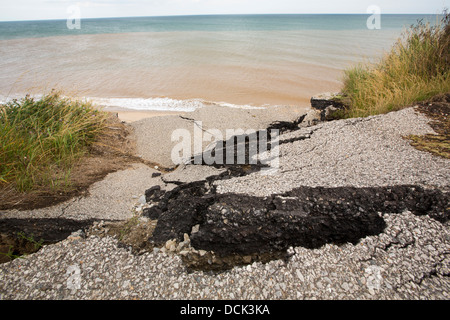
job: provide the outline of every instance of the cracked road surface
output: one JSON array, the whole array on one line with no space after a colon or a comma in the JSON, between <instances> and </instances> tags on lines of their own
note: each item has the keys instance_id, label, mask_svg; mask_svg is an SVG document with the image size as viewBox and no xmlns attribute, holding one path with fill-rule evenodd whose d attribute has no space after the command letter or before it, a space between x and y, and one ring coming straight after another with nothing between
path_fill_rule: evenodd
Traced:
<instances>
[{"instance_id":1,"label":"cracked road surface","mask_svg":"<svg viewBox=\"0 0 450 320\"><path fill-rule=\"evenodd\" d=\"M450 161L414 149L402 136L433 133L427 118L409 108L381 116L335 121L282 134L279 141L289 141L280 145L280 168L276 174L263 176L258 172L211 182L218 198L273 197L271 210L276 211L276 205L287 211L296 188L357 188L380 188L386 192L407 186L420 188L419 197L409 198L412 204L396 208L383 201L381 206L374 207L373 220L383 222L382 230L361 233L354 240L310 246L294 243L283 244L289 257L265 262L251 260L245 266L236 266L221 273L198 271L188 272L181 256L159 248L136 256L115 238L91 236L86 238L67 239L56 244L46 246L34 254L0 265L0 293L3 299L325 299L437 299L448 300L450 296L450 235L449 222L440 218L447 211L438 205L436 212L427 209L420 215L416 205L421 205L420 194L429 192L443 195L448 200L450 173ZM207 236L214 226L206 220L203 231L201 222L197 237L191 233L191 245L199 245L200 233ZM75 287L68 285L68 270L78 267L79 285ZM224 226L240 217L231 216L221 220ZM145 190L158 183L148 178ZM197 205L186 197L185 206ZM222 213L227 216L229 208L217 208ZM362 205L363 210L371 204L366 201ZM170 181L181 181L172 174ZM301 139L307 132L310 137ZM352 208L350 214L356 214Z\"/></svg>"}]
</instances>

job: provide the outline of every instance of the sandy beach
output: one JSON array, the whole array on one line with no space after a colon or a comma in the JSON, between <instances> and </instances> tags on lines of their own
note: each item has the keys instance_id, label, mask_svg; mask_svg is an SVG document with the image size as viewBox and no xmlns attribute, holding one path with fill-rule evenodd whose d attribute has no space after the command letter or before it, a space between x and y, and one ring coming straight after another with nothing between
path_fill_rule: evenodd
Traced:
<instances>
[{"instance_id":1,"label":"sandy beach","mask_svg":"<svg viewBox=\"0 0 450 320\"><path fill-rule=\"evenodd\" d=\"M120 120L125 122L130 123L144 119L156 117L167 116L174 116L185 115L189 113L178 111L171 112L169 111L142 111L130 110L115 108L107 108L103 110L117 115Z\"/></svg>"}]
</instances>

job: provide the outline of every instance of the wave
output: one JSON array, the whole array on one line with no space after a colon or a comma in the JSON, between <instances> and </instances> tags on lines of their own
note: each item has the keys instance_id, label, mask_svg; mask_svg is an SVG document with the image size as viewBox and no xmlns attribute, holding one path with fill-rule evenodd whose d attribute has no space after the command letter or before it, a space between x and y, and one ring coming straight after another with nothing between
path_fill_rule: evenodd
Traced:
<instances>
[{"instance_id":1,"label":"wave","mask_svg":"<svg viewBox=\"0 0 450 320\"><path fill-rule=\"evenodd\" d=\"M7 95L0 95L0 105L2 104L6 104L15 100L19 101L27 96L27 95L35 100L39 100L40 99L45 95L41 94L11 94Z\"/></svg>"},{"instance_id":2,"label":"wave","mask_svg":"<svg viewBox=\"0 0 450 320\"><path fill-rule=\"evenodd\" d=\"M239 105L223 102L212 102L199 99L192 99L180 100L168 98L88 98L86 99L94 104L108 108L113 108L115 107L133 110L148 111L171 111L192 112L198 109L213 105L232 108L251 109L261 109L258 107L247 105Z\"/></svg>"},{"instance_id":3,"label":"wave","mask_svg":"<svg viewBox=\"0 0 450 320\"><path fill-rule=\"evenodd\" d=\"M178 100L167 98L88 98L86 99L94 104L105 107L116 107L134 110L140 110L145 111L149 110L154 111L176 111L191 112L196 110L196 109L204 107L205 105L202 101L197 99L189 100Z\"/></svg>"},{"instance_id":4,"label":"wave","mask_svg":"<svg viewBox=\"0 0 450 320\"><path fill-rule=\"evenodd\" d=\"M82 100L90 102L96 106L108 109L118 108L123 109L143 111L163 111L186 112L192 112L198 109L210 106L220 106L229 108L250 109L262 109L260 108L270 107L267 105L260 107L249 105L240 105L224 102L213 102L200 99L188 99L182 100L167 98L109 98L87 97ZM7 97L0 95L0 104L4 104L15 99L19 100L25 96L25 95L14 94ZM42 93L34 95L29 95L33 98L37 100L43 97Z\"/></svg>"}]
</instances>

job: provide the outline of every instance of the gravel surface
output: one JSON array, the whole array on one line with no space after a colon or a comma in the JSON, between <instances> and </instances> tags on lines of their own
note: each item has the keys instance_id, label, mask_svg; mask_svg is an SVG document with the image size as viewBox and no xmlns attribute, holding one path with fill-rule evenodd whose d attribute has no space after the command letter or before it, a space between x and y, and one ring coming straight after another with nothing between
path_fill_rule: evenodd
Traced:
<instances>
[{"instance_id":1,"label":"gravel surface","mask_svg":"<svg viewBox=\"0 0 450 320\"><path fill-rule=\"evenodd\" d=\"M0 299L270 299L450 299L450 238L449 223L443 224L427 216L416 216L407 211L400 214L382 214L387 226L382 234L364 238L356 244L335 245L328 244L318 249L291 248L289 261L276 260L266 263L257 262L219 273L196 271L188 272L183 264L179 255L157 250L139 255L133 254L130 249L120 246L116 238L92 236L86 238L76 235L56 244L45 246L36 253L0 265ZM416 114L412 108L382 116L325 123L282 136L282 140L304 136L309 138L281 145L281 159L279 175L267 176L256 174L217 182L220 192L237 192L258 195L287 191L297 186L378 186L413 183L429 187L448 188L450 173L449 161L415 150L400 136L432 132L425 117ZM147 188L163 182L158 178L151 178L152 169L138 166L134 171L119 172L107 177L121 185L122 178L128 182L117 192L109 179L92 188L100 192L85 206L73 204L73 216L103 216L96 211L109 215L108 206L100 211L100 207L122 197L140 196ZM125 206L115 217L124 219L130 216ZM100 193L112 196L101 198ZM39 216L45 216L49 211L44 211Z\"/></svg>"},{"instance_id":2,"label":"gravel surface","mask_svg":"<svg viewBox=\"0 0 450 320\"><path fill-rule=\"evenodd\" d=\"M228 180L216 181L217 191L221 193L243 193L258 196L265 196L275 193L282 193L300 186L320 186L335 187L346 186L363 187L414 184L431 187L448 187L450 179L450 161L413 148L404 137L411 135L419 135L434 132L428 124L428 118L415 112L412 107L396 112L392 112L385 115L328 122L289 133L280 136L280 152L279 169L272 175L253 174ZM286 143L281 142L305 136L307 139Z\"/></svg>"},{"instance_id":3,"label":"gravel surface","mask_svg":"<svg viewBox=\"0 0 450 320\"><path fill-rule=\"evenodd\" d=\"M133 208L140 196L142 196L149 185L158 185L165 186L160 177L152 178L152 174L158 171L143 164L134 164L128 169L109 174L102 180L93 184L89 189L88 196L75 198L55 206L39 209L22 211L16 210L0 211L1 218L17 218L21 219L34 218L61 218L79 220L97 219L112 220L126 220L133 216Z\"/></svg>"},{"instance_id":4,"label":"gravel surface","mask_svg":"<svg viewBox=\"0 0 450 320\"><path fill-rule=\"evenodd\" d=\"M57 244L45 247L36 253L0 266L0 294L3 299L450 299L450 282L448 277L450 269L450 233L447 227L427 217L418 217L406 212L402 214L385 215L387 227L384 233L362 239L358 245L327 245L319 249L310 250L299 247L291 249L294 254L287 262L278 260L267 263L256 263L221 273L187 272L178 255L168 253L154 252L136 256L125 248L120 248L116 239L109 237L102 238L96 237L68 239Z\"/></svg>"}]
</instances>

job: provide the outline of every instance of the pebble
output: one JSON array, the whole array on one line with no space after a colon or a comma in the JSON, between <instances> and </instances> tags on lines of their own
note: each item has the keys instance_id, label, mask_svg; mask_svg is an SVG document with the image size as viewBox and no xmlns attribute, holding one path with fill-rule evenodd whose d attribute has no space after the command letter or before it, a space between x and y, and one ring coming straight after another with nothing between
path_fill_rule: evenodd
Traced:
<instances>
[{"instance_id":1,"label":"pebble","mask_svg":"<svg viewBox=\"0 0 450 320\"><path fill-rule=\"evenodd\" d=\"M146 198L146 196L145 195L141 195L139 198L138 202L143 205L145 205L147 203Z\"/></svg>"},{"instance_id":2,"label":"pebble","mask_svg":"<svg viewBox=\"0 0 450 320\"><path fill-rule=\"evenodd\" d=\"M297 268L296 272L298 279L302 282L304 282L305 281L303 276L300 270L298 269Z\"/></svg>"}]
</instances>

